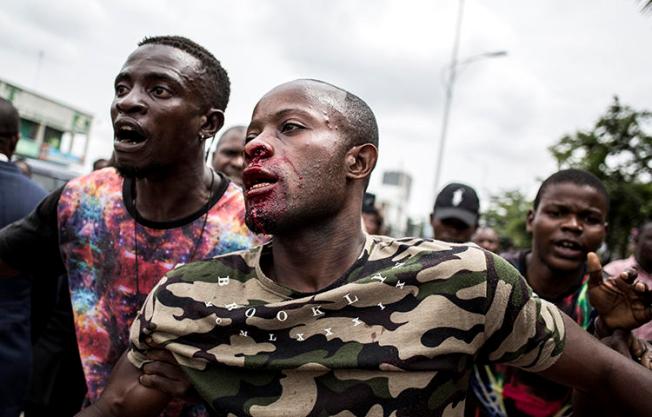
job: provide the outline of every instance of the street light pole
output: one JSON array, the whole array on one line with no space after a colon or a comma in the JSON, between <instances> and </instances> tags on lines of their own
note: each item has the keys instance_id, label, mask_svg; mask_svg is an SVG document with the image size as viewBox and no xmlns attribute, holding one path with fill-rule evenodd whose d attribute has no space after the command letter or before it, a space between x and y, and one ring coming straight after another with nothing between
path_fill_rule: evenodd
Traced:
<instances>
[{"instance_id":1,"label":"street light pole","mask_svg":"<svg viewBox=\"0 0 652 417\"><path fill-rule=\"evenodd\" d=\"M444 148L449 116L453 93L453 88L456 75L456 70L459 44L464 7L464 0L460 0L457 19L455 36L451 60L449 76L446 86L445 100L439 147L436 166L434 187L435 199L439 190L439 184L443 159Z\"/></svg>"},{"instance_id":2,"label":"street light pole","mask_svg":"<svg viewBox=\"0 0 652 417\"><path fill-rule=\"evenodd\" d=\"M497 51L484 53L472 56L461 61L458 61L458 54L462 21L463 17L464 0L460 0L456 27L456 31L450 66L449 67L448 79L446 85L443 118L441 128L439 147L437 157L434 186L435 198L439 190L439 185L443 162L443 158L449 118L452 102L454 85L456 78L458 68L462 66L481 59L499 57L507 55L507 51Z\"/></svg>"}]
</instances>

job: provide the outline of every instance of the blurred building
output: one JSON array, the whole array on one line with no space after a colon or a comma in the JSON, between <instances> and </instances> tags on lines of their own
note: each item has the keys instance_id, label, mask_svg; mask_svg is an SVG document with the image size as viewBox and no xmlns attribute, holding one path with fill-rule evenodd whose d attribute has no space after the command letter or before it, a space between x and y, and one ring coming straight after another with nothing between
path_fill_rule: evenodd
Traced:
<instances>
[{"instance_id":1,"label":"blurred building","mask_svg":"<svg viewBox=\"0 0 652 417\"><path fill-rule=\"evenodd\" d=\"M405 172L396 170L383 171L381 185L374 189L376 196L376 205L382 210L388 234L392 236L403 236L407 234L408 230L408 217L407 210L409 203L412 181L411 176Z\"/></svg>"},{"instance_id":2,"label":"blurred building","mask_svg":"<svg viewBox=\"0 0 652 417\"><path fill-rule=\"evenodd\" d=\"M15 155L19 157L24 157L32 168L34 173L34 179L41 182L52 176L62 178L52 178L56 184L58 179L65 180L82 172L82 166L85 162L90 140L90 133L93 117L88 113L1 79L0 80L0 96L12 102L19 112L20 116L20 132L21 138L18 143ZM43 184L47 189L52 189L52 184Z\"/></svg>"}]
</instances>

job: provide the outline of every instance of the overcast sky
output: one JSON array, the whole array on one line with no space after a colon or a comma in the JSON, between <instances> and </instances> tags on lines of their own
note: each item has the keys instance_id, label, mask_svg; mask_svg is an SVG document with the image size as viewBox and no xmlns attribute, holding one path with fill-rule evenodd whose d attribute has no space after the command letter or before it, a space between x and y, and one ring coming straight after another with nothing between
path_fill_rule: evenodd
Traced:
<instances>
[{"instance_id":1,"label":"overcast sky","mask_svg":"<svg viewBox=\"0 0 652 417\"><path fill-rule=\"evenodd\" d=\"M416 218L424 217L432 210L435 164L442 118L444 94L442 71L450 61L458 0L283 0L193 1L3 0L0 14L0 77L94 114L90 160L111 155L113 137L109 114L115 75L139 40L148 35L175 34L189 37L211 50L228 70L233 87L225 125L247 124L256 101L276 84L297 78L317 78L336 84L364 98L376 113L381 133L380 161L372 181L372 192L384 169L402 169L414 176L410 213ZM652 16L641 14L635 0L549 0L545 1L466 0L459 59L496 50L508 50L507 57L481 60L464 67L456 83L440 186L452 181L467 182L479 191L485 207L489 195L517 187L532 197L539 181L557 169L546 148L565 134L590 127L615 96L635 108L652 109Z\"/></svg>"}]
</instances>

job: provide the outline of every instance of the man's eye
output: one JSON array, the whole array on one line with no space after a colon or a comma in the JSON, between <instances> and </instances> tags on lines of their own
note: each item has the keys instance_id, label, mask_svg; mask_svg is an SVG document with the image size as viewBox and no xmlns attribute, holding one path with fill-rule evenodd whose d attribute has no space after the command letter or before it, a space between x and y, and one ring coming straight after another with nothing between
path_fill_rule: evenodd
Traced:
<instances>
[{"instance_id":1,"label":"man's eye","mask_svg":"<svg viewBox=\"0 0 652 417\"><path fill-rule=\"evenodd\" d=\"M281 132L285 133L289 133L296 130L303 129L303 126L300 125L296 123L288 122L283 124L281 128Z\"/></svg>"},{"instance_id":2,"label":"man's eye","mask_svg":"<svg viewBox=\"0 0 652 417\"><path fill-rule=\"evenodd\" d=\"M156 86L151 89L152 94L158 97L162 98L166 98L171 96L171 94L169 90L163 87L159 86Z\"/></svg>"},{"instance_id":3,"label":"man's eye","mask_svg":"<svg viewBox=\"0 0 652 417\"><path fill-rule=\"evenodd\" d=\"M128 88L126 86L122 85L116 85L115 88L115 95L119 97L123 96L124 95L128 92Z\"/></svg>"},{"instance_id":4,"label":"man's eye","mask_svg":"<svg viewBox=\"0 0 652 417\"><path fill-rule=\"evenodd\" d=\"M598 217L592 216L586 216L584 220L586 224L593 225L597 225L602 223L602 219Z\"/></svg>"},{"instance_id":5,"label":"man's eye","mask_svg":"<svg viewBox=\"0 0 652 417\"><path fill-rule=\"evenodd\" d=\"M245 138L245 143L247 143L252 140L254 139L259 135L256 133L249 133L251 134L247 134Z\"/></svg>"},{"instance_id":6,"label":"man's eye","mask_svg":"<svg viewBox=\"0 0 652 417\"><path fill-rule=\"evenodd\" d=\"M562 216L561 212L557 210L548 210L547 212L550 217L557 218Z\"/></svg>"}]
</instances>

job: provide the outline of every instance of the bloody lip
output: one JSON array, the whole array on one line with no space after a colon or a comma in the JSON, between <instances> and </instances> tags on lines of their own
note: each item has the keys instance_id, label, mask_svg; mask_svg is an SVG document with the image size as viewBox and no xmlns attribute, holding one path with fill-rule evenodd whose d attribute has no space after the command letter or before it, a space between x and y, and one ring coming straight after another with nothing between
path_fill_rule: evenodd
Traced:
<instances>
[{"instance_id":1,"label":"bloody lip","mask_svg":"<svg viewBox=\"0 0 652 417\"><path fill-rule=\"evenodd\" d=\"M245 193L245 197L253 197L265 194L271 191L278 181L278 177L272 173L259 166L249 166L243 171L242 176Z\"/></svg>"}]
</instances>

